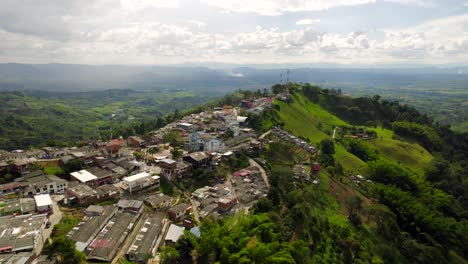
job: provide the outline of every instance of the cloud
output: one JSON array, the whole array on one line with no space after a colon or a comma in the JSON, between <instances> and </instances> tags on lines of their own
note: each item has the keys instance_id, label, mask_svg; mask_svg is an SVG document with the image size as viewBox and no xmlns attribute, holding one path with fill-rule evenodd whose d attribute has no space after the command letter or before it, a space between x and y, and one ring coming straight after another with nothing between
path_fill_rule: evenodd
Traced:
<instances>
[{"instance_id":1,"label":"cloud","mask_svg":"<svg viewBox=\"0 0 468 264\"><path fill-rule=\"evenodd\" d=\"M288 0L201 0L202 3L219 8L227 12L254 13L266 16L277 16L289 12L314 11L321 11L337 7L352 6L376 3L379 2L389 2L407 5L428 6L432 6L432 0L312 0L296 0L292 1Z\"/></svg>"},{"instance_id":2,"label":"cloud","mask_svg":"<svg viewBox=\"0 0 468 264\"><path fill-rule=\"evenodd\" d=\"M197 28L201 28L206 26L206 23L202 21L196 20L188 20L187 22L192 25L196 27Z\"/></svg>"},{"instance_id":3,"label":"cloud","mask_svg":"<svg viewBox=\"0 0 468 264\"><path fill-rule=\"evenodd\" d=\"M297 21L296 20L296 25L309 25L313 24L320 23L320 19L302 19Z\"/></svg>"},{"instance_id":4,"label":"cloud","mask_svg":"<svg viewBox=\"0 0 468 264\"><path fill-rule=\"evenodd\" d=\"M247 14L237 14L246 21L238 28L226 30L210 31L214 22L227 23L224 19L200 16L179 16L174 20L153 15L163 7L163 12L175 12L183 7L184 2L148 1L137 1L81 0L78 4L74 1L57 1L47 0L48 5L33 1L19 5L15 0L3 0L0 15L0 61L29 62L39 63L58 62L105 64L121 63L177 63L195 61L208 61L258 63L273 63L290 62L372 63L412 62L423 63L466 63L468 59L468 15L451 16L403 28L391 28L362 31L345 28L334 32L320 31L316 25L320 20L309 18L298 20L304 16L297 14L291 16L299 27L290 30L267 25L252 27L252 17ZM232 10L251 10L258 8L254 13L265 13L292 12L296 10L328 8L352 4L380 2L377 0L351 0L283 1L279 0L265 1L254 0L248 1L219 0L220 3L227 3L226 8ZM397 0L401 4L427 5L432 2L420 0ZM283 23L285 17L272 17L267 20L279 19ZM286 6L282 9L278 8L282 2Z\"/></svg>"}]
</instances>

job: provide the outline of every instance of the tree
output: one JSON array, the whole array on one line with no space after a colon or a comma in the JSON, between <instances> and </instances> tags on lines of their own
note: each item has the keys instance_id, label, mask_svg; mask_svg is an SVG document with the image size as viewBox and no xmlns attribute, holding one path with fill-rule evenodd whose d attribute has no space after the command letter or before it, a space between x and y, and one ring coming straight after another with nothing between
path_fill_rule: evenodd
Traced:
<instances>
[{"instance_id":1,"label":"tree","mask_svg":"<svg viewBox=\"0 0 468 264\"><path fill-rule=\"evenodd\" d=\"M327 154L331 154L331 155L335 153L334 142L330 139L325 139L321 141L320 144L322 152L322 153Z\"/></svg>"},{"instance_id":2,"label":"tree","mask_svg":"<svg viewBox=\"0 0 468 264\"><path fill-rule=\"evenodd\" d=\"M64 170L66 174L70 174L69 173L81 170L83 166L82 161L78 159L72 159L74 160L70 160L68 163L64 164L63 169Z\"/></svg>"},{"instance_id":3,"label":"tree","mask_svg":"<svg viewBox=\"0 0 468 264\"><path fill-rule=\"evenodd\" d=\"M48 256L48 259L57 261L57 263L76 264L85 263L85 255L81 252L77 251L75 247L74 242L70 239L66 237L58 237L53 240L52 243L46 246L45 250Z\"/></svg>"},{"instance_id":4,"label":"tree","mask_svg":"<svg viewBox=\"0 0 468 264\"><path fill-rule=\"evenodd\" d=\"M178 147L182 145L183 141L183 140L180 133L176 131L171 131L164 134L162 139L164 143L168 143L172 146L174 147Z\"/></svg>"},{"instance_id":5,"label":"tree","mask_svg":"<svg viewBox=\"0 0 468 264\"><path fill-rule=\"evenodd\" d=\"M180 254L174 247L168 246L166 246L161 249L161 264L176 264L180 256Z\"/></svg>"}]
</instances>

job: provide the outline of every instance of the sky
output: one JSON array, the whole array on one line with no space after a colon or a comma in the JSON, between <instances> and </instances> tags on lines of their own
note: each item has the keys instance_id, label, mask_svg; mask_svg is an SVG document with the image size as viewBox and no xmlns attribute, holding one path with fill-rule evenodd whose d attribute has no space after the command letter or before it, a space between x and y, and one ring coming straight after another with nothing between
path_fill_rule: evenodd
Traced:
<instances>
[{"instance_id":1,"label":"sky","mask_svg":"<svg viewBox=\"0 0 468 264\"><path fill-rule=\"evenodd\" d=\"M247 64L279 64L283 63L363 65L447 65L468 66L468 0L239 0L40 0L0 0L0 63L68 63L91 64L173 64L209 62Z\"/></svg>"}]
</instances>

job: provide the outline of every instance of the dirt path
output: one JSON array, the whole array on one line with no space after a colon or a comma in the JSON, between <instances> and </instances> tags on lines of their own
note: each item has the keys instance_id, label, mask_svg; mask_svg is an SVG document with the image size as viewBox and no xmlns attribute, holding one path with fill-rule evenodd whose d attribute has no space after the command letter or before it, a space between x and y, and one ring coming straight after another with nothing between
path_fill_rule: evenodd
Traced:
<instances>
[{"instance_id":1,"label":"dirt path","mask_svg":"<svg viewBox=\"0 0 468 264\"><path fill-rule=\"evenodd\" d=\"M261 174L262 177L266 184L268 188L270 188L270 184L269 183L267 174L263 167L257 162L254 160L250 158L249 159L250 166L254 166L259 167Z\"/></svg>"},{"instance_id":2,"label":"dirt path","mask_svg":"<svg viewBox=\"0 0 468 264\"><path fill-rule=\"evenodd\" d=\"M266 132L261 135L260 135L258 139L263 139L264 138L271 133L271 130L270 130Z\"/></svg>"}]
</instances>

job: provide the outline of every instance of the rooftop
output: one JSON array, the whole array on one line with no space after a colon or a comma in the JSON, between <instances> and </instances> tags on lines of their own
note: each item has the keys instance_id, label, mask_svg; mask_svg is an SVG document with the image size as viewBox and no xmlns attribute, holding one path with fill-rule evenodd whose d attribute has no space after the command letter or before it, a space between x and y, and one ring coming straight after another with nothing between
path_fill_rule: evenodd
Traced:
<instances>
[{"instance_id":1,"label":"rooftop","mask_svg":"<svg viewBox=\"0 0 468 264\"><path fill-rule=\"evenodd\" d=\"M79 180L79 181L85 183L96 179L99 178L86 170L80 170L82 171L73 172L70 174L74 177Z\"/></svg>"},{"instance_id":2,"label":"rooftop","mask_svg":"<svg viewBox=\"0 0 468 264\"><path fill-rule=\"evenodd\" d=\"M36 205L39 207L52 205L53 204L49 194L42 194L40 195L35 195L34 198L36 202Z\"/></svg>"},{"instance_id":3,"label":"rooftop","mask_svg":"<svg viewBox=\"0 0 468 264\"><path fill-rule=\"evenodd\" d=\"M155 245L155 244L162 229L162 221L164 217L164 212L156 212L148 217L139 231L128 251L127 254L135 255L135 260L140 260L138 259L144 260L147 255L150 254Z\"/></svg>"},{"instance_id":4,"label":"rooftop","mask_svg":"<svg viewBox=\"0 0 468 264\"><path fill-rule=\"evenodd\" d=\"M152 175L146 172L141 172L143 173L138 173L138 174L126 177L123 178L123 180L127 182L131 182L146 178L150 177Z\"/></svg>"},{"instance_id":5,"label":"rooftop","mask_svg":"<svg viewBox=\"0 0 468 264\"><path fill-rule=\"evenodd\" d=\"M174 243L184 234L184 227L178 226L172 223L166 235L165 239L166 241L170 241Z\"/></svg>"}]
</instances>

